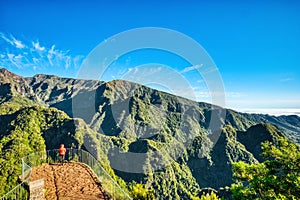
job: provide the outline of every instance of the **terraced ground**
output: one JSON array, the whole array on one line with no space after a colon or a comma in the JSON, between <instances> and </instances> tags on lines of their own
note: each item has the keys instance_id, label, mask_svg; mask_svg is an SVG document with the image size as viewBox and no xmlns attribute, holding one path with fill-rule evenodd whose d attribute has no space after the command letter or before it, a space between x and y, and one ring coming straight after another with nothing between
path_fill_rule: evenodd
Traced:
<instances>
[{"instance_id":1,"label":"terraced ground","mask_svg":"<svg viewBox=\"0 0 300 200\"><path fill-rule=\"evenodd\" d=\"M45 164L41 166L34 168L30 180L32 181L40 179L44 179L45 196L47 200L53 200L57 199L62 200L89 199L87 200L98 199L104 199L106 200L110 198L105 192L94 173L85 165L81 163L66 163L62 164L58 163L56 164Z\"/></svg>"}]
</instances>

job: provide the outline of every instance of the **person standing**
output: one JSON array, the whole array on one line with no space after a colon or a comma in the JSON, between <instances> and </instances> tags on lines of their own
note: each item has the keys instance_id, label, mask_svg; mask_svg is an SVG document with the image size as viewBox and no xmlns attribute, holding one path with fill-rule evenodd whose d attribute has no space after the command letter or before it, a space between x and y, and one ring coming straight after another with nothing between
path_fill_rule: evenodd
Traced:
<instances>
[{"instance_id":1,"label":"person standing","mask_svg":"<svg viewBox=\"0 0 300 200\"><path fill-rule=\"evenodd\" d=\"M66 152L66 147L65 149L64 144L61 144L59 150L60 159L62 164L63 164Z\"/></svg>"}]
</instances>

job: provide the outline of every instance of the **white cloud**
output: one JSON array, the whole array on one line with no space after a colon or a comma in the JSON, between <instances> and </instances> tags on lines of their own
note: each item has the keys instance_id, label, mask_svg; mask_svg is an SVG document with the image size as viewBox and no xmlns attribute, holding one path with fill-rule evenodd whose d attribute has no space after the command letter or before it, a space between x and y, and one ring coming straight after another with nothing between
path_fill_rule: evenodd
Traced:
<instances>
[{"instance_id":1,"label":"white cloud","mask_svg":"<svg viewBox=\"0 0 300 200\"><path fill-rule=\"evenodd\" d=\"M33 41L26 39L21 40L18 38L16 38L10 34L5 34L0 31L0 43L2 48L0 48L0 66L10 69L17 67L19 69L29 69L34 71L38 71L43 73L47 73L47 68L52 68L54 67L58 69L60 73L63 72L67 74L66 72L70 70L74 70L79 68L84 58L83 55L73 55L67 50L63 50L57 49L54 44L48 47L46 46L42 46L38 40Z\"/></svg>"},{"instance_id":2,"label":"white cloud","mask_svg":"<svg viewBox=\"0 0 300 200\"><path fill-rule=\"evenodd\" d=\"M8 60L11 64L13 66L17 67L18 69L22 67L21 66L18 61L19 56L18 58L18 56L15 56L15 54L7 53L7 58L6 60L5 58L1 60L5 60L3 61ZM0 63L4 66L6 66L5 62L3 64L2 62Z\"/></svg>"},{"instance_id":3,"label":"white cloud","mask_svg":"<svg viewBox=\"0 0 300 200\"><path fill-rule=\"evenodd\" d=\"M14 45L14 44L7 36L2 33L0 33L0 36L3 40L12 45Z\"/></svg>"},{"instance_id":4,"label":"white cloud","mask_svg":"<svg viewBox=\"0 0 300 200\"><path fill-rule=\"evenodd\" d=\"M23 57L23 56L19 54L20 55L15 56L15 59L22 59Z\"/></svg>"},{"instance_id":5,"label":"white cloud","mask_svg":"<svg viewBox=\"0 0 300 200\"><path fill-rule=\"evenodd\" d=\"M24 43L23 45L21 41L14 39L14 43L16 47L21 49L24 48L25 48L25 47Z\"/></svg>"},{"instance_id":6,"label":"white cloud","mask_svg":"<svg viewBox=\"0 0 300 200\"><path fill-rule=\"evenodd\" d=\"M15 55L13 54L8 53L7 55L9 59L13 59Z\"/></svg>"},{"instance_id":7,"label":"white cloud","mask_svg":"<svg viewBox=\"0 0 300 200\"><path fill-rule=\"evenodd\" d=\"M35 42L32 42L33 47L37 50L40 51L44 51L45 49L45 47L40 46L39 41Z\"/></svg>"},{"instance_id":8,"label":"white cloud","mask_svg":"<svg viewBox=\"0 0 300 200\"><path fill-rule=\"evenodd\" d=\"M66 61L65 68L68 69L70 67L71 63L71 57L70 56L66 56Z\"/></svg>"},{"instance_id":9,"label":"white cloud","mask_svg":"<svg viewBox=\"0 0 300 200\"><path fill-rule=\"evenodd\" d=\"M288 108L275 108L259 109L255 109L251 108L249 109L245 108L240 110L242 112L250 113L263 114L267 114L276 116L285 115L296 115L300 116L300 109Z\"/></svg>"},{"instance_id":10,"label":"white cloud","mask_svg":"<svg viewBox=\"0 0 300 200\"><path fill-rule=\"evenodd\" d=\"M33 60L34 64L38 64L39 63L39 59L37 58L33 58Z\"/></svg>"},{"instance_id":11,"label":"white cloud","mask_svg":"<svg viewBox=\"0 0 300 200\"><path fill-rule=\"evenodd\" d=\"M9 34L10 35L6 35L2 33L0 33L0 37L5 41L11 45L19 49L21 49L26 47L21 41L16 39L13 35Z\"/></svg>"},{"instance_id":12,"label":"white cloud","mask_svg":"<svg viewBox=\"0 0 300 200\"><path fill-rule=\"evenodd\" d=\"M134 74L134 75L139 72L139 70L136 66L135 68L129 68L128 71L130 73Z\"/></svg>"},{"instance_id":13,"label":"white cloud","mask_svg":"<svg viewBox=\"0 0 300 200\"><path fill-rule=\"evenodd\" d=\"M184 68L180 73L184 73L194 70L201 68L203 65L204 64L199 64L197 65L196 65Z\"/></svg>"}]
</instances>

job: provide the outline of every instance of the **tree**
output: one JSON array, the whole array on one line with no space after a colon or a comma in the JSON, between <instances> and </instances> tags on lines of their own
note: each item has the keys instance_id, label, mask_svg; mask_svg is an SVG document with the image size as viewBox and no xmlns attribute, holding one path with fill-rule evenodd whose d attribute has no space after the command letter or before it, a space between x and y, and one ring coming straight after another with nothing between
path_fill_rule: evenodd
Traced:
<instances>
[{"instance_id":1,"label":"tree","mask_svg":"<svg viewBox=\"0 0 300 200\"><path fill-rule=\"evenodd\" d=\"M149 190L145 188L143 184L137 183L138 184L132 183L130 186L130 196L135 200L151 200L155 199L154 196L154 191L151 189Z\"/></svg>"},{"instance_id":2,"label":"tree","mask_svg":"<svg viewBox=\"0 0 300 200\"><path fill-rule=\"evenodd\" d=\"M231 189L233 195L233 199L298 199L300 196L300 146L290 141L285 138L281 137L274 144L270 142L264 142L262 145L263 154L261 155L267 160L258 164L247 164L242 162L234 163L233 166L233 178L237 180L237 184L232 184Z\"/></svg>"},{"instance_id":3,"label":"tree","mask_svg":"<svg viewBox=\"0 0 300 200\"><path fill-rule=\"evenodd\" d=\"M205 193L201 195L200 199L199 197L193 197L192 200L222 200L213 192L212 191L209 195L209 193L205 194Z\"/></svg>"}]
</instances>

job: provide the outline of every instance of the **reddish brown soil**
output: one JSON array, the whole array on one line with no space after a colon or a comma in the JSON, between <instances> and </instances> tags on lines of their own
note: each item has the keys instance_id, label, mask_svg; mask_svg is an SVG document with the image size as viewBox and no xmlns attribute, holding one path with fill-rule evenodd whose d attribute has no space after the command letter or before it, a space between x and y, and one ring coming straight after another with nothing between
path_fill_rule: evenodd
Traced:
<instances>
[{"instance_id":1,"label":"reddish brown soil","mask_svg":"<svg viewBox=\"0 0 300 200\"><path fill-rule=\"evenodd\" d=\"M53 200L57 199L61 200L90 199L88 200L97 199L109 199L109 197L105 194L104 190L96 177L89 167L81 163L64 163L63 165L59 164L50 164L52 165L45 164L39 167L33 168L32 174L30 180L32 181L44 178L44 185L46 197L47 200Z\"/></svg>"}]
</instances>

